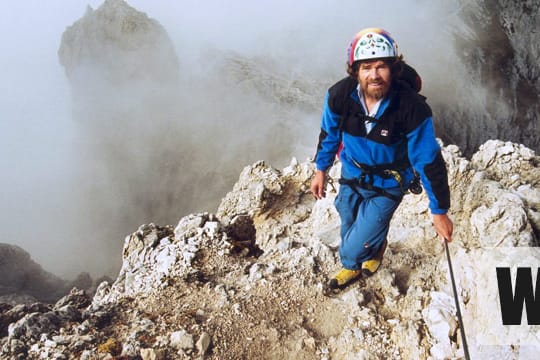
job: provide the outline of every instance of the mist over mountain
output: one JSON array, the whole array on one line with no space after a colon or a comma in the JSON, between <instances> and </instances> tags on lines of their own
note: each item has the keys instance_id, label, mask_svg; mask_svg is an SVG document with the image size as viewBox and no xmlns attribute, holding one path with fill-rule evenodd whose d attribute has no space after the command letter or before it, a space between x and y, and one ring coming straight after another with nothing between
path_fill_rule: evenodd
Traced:
<instances>
[{"instance_id":1,"label":"mist over mountain","mask_svg":"<svg viewBox=\"0 0 540 360\"><path fill-rule=\"evenodd\" d=\"M161 8L142 1L108 0L86 9L81 6L79 19L64 20L64 35L57 34L59 68L69 83L68 93L58 90L50 80L47 86L59 101L41 106L33 96L25 114L32 122L23 124L32 131L10 138L11 128L3 132L8 150L1 163L14 171L7 174L1 187L7 189L1 211L8 226L4 242L22 244L43 267L69 277L83 270L96 275L117 273L123 237L143 223L171 224L185 214L200 211L213 211L245 165L261 159L282 167L293 156L304 159L314 154L323 97L329 85L344 76L345 50L351 36L364 26L382 26L394 34L407 61L418 69L424 80L423 92L432 107L439 135L447 143L455 143L468 155L489 138L521 142L537 151L538 66L534 60L538 51L538 33L527 30L538 22L538 0L515 6L503 2L461 1L438 3L414 0L390 4L374 4L368 15L357 1L345 1L339 7L322 2L301 2L294 6L279 1L270 6L241 2L225 8L219 1L208 1L205 8L189 7L180 2ZM69 114L60 113L62 93ZM7 204L17 204L21 211L13 212ZM25 146L20 146L17 139L25 139ZM24 226L30 221L35 232ZM33 76L35 84L41 75Z\"/></svg>"},{"instance_id":2,"label":"mist over mountain","mask_svg":"<svg viewBox=\"0 0 540 360\"><path fill-rule=\"evenodd\" d=\"M242 165L263 157L285 162L300 144L296 139L308 111L315 111L314 94L316 88L312 83L288 78L275 72L275 64L248 58L222 50L216 51L217 60L209 60L203 73L181 67L171 41L161 25L121 0L108 0L96 10L87 9L85 16L64 31L58 57L69 79L73 96L73 117L80 137L85 138L84 148L77 162L82 174L77 180L80 198L74 200L86 216L80 219L82 229L88 225L103 224L87 241L99 244L104 260L115 263L122 244L111 239L120 239L128 230L148 220L161 224L171 223L186 212L212 209L234 181Z\"/></svg>"},{"instance_id":3,"label":"mist over mountain","mask_svg":"<svg viewBox=\"0 0 540 360\"><path fill-rule=\"evenodd\" d=\"M2 123L3 167L1 212L5 231L0 250L1 279L0 294L0 356L23 358L65 358L104 359L117 356L136 359L200 358L309 358L458 358L463 356L444 255L432 226L425 195L406 195L393 220L385 263L378 273L332 299L321 291L330 274L338 267L339 219L332 202L338 190L339 164L331 170L327 198L316 202L308 191L314 163L302 160L313 155L319 130L320 110L326 89L344 75L346 41L361 28L374 25L388 29L397 39L406 60L422 74L424 93L433 109L438 134L444 141L443 154L448 166L456 234L451 247L462 304L473 358L536 359L539 347L516 343L485 347L476 335L493 336L488 317L478 318L486 304L477 292L488 280L475 275L472 270L497 266L497 258L476 259L477 251L497 247L505 252L539 246L540 204L538 141L538 17L540 1L515 2L457 1L436 3L420 0L373 4L368 13L358 1L342 1L339 6L324 2L272 2L272 6L240 1L223 6L218 0L209 0L199 9L178 1L161 8L141 0L106 0L66 23L58 47L56 63L69 87L65 90L44 67L26 79L7 70L2 100L10 121ZM17 57L23 68L39 56ZM524 335L538 339L538 330L530 326ZM538 264L538 253L531 248L527 259ZM60 278L48 271L71 278L85 270L73 283ZM17 95L29 99L26 107L15 101ZM116 278L92 283L103 273ZM73 285L79 288L52 304ZM69 115L60 110L68 103ZM18 54L8 50L6 59Z\"/></svg>"}]
</instances>

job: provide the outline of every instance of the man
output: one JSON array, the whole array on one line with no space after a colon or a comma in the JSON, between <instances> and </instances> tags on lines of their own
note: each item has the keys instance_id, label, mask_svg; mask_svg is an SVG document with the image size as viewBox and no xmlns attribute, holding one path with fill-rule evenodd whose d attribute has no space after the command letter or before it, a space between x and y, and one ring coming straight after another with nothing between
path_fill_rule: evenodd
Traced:
<instances>
[{"instance_id":1,"label":"man","mask_svg":"<svg viewBox=\"0 0 540 360\"><path fill-rule=\"evenodd\" d=\"M450 204L450 197L446 167L435 137L431 111L424 98L399 78L399 74L405 65L397 50L397 44L388 32L378 28L367 28L356 34L348 49L347 70L349 76L333 85L327 93L323 110L321 130L316 158L317 172L311 184L311 191L318 200L325 196L326 171L331 167L341 143L340 159L342 166L339 192L334 202L341 219L341 241L339 253L343 268L330 280L330 288L342 288L361 275L370 276L378 270L387 244L386 238L392 215L400 203L405 192L415 182L415 171L418 175L427 193L435 230L441 238L451 242L453 225L447 214Z\"/></svg>"}]
</instances>

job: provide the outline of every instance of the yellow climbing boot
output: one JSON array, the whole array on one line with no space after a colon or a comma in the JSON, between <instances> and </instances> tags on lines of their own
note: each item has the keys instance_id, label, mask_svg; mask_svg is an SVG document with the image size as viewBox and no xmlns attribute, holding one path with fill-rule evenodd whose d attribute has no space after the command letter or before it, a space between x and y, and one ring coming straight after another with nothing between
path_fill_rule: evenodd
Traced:
<instances>
[{"instance_id":1,"label":"yellow climbing boot","mask_svg":"<svg viewBox=\"0 0 540 360\"><path fill-rule=\"evenodd\" d=\"M366 276L370 276L374 274L379 268L382 262L383 256L387 246L387 240L385 240L381 248L373 258L362 263L362 274Z\"/></svg>"},{"instance_id":2,"label":"yellow climbing boot","mask_svg":"<svg viewBox=\"0 0 540 360\"><path fill-rule=\"evenodd\" d=\"M330 280L329 286L333 289L341 288L358 278L361 274L361 270L351 270L343 268Z\"/></svg>"}]
</instances>

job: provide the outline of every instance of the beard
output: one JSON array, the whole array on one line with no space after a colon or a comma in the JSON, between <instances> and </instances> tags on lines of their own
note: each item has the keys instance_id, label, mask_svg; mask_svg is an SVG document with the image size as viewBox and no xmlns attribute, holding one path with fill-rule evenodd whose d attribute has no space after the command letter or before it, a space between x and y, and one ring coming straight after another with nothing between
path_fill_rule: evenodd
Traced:
<instances>
[{"instance_id":1,"label":"beard","mask_svg":"<svg viewBox=\"0 0 540 360\"><path fill-rule=\"evenodd\" d=\"M369 86L370 83L362 84L362 91L365 97L369 97L378 100L382 99L388 92L389 88L389 83L385 82L379 82L377 83L382 83L382 87L377 88L373 89L375 88Z\"/></svg>"}]
</instances>

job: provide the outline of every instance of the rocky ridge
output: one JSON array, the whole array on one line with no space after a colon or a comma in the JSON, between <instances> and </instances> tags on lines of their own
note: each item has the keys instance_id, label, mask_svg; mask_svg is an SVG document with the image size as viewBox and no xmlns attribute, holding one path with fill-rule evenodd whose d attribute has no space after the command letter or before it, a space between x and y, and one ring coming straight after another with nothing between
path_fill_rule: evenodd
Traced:
<instances>
[{"instance_id":1,"label":"rocky ridge","mask_svg":"<svg viewBox=\"0 0 540 360\"><path fill-rule=\"evenodd\" d=\"M31 304L39 301L44 302L54 302L67 293L71 288L76 287L92 292L93 280L88 273L81 273L72 281L65 280L45 270L31 258L30 254L21 248L15 245L0 243L0 272L2 275L0 279L0 303L13 304Z\"/></svg>"},{"instance_id":2,"label":"rocky ridge","mask_svg":"<svg viewBox=\"0 0 540 360\"><path fill-rule=\"evenodd\" d=\"M393 220L384 266L374 277L362 280L337 296L326 296L323 290L327 277L340 266L337 254L339 220L332 204L336 193L339 162L333 169L326 199L315 202L307 190L315 168L311 162L300 163L293 159L289 166L280 171L260 161L244 169L233 189L222 201L216 213L192 214L181 219L176 226L143 225L125 240L122 269L113 284L102 282L93 298L77 288L54 305L2 305L0 319L2 358L17 359L161 359L176 358L237 359L241 358L280 359L429 359L456 358L463 355L443 250L432 228L425 195L406 195ZM470 252L475 249L538 245L540 198L538 156L521 145L488 140L470 161L460 155L458 148L452 145L442 148L449 170L453 206L451 215L456 224L455 241L450 245L466 327L475 324L476 297ZM484 347L476 344L474 333L469 333L469 345L472 358L509 359L533 359L536 348L513 346Z\"/></svg>"},{"instance_id":3,"label":"rocky ridge","mask_svg":"<svg viewBox=\"0 0 540 360\"><path fill-rule=\"evenodd\" d=\"M424 196L406 196L393 221L384 267L374 278L364 279L339 296L329 298L321 291L328 276L339 266L336 251L339 242L338 221L332 202L337 190L338 163L328 189L329 197L316 203L307 192L314 164L292 161L290 166L280 171L260 161L246 168L233 189L222 202L216 214L192 214L181 219L176 227L145 224L125 239L122 268L115 282L101 283L95 296L76 289L53 305L37 303L14 305L0 304L0 358L18 359L195 358L226 359L250 358L289 359L454 358L462 355L444 255L433 231ZM478 303L473 291L478 284L471 271L474 249L538 246L540 223L538 157L525 146L490 140L468 161L455 146L444 147L444 155L449 167L453 198L452 216L457 224L455 240L451 247L466 324L476 324L474 316ZM107 85L138 82L142 73L151 82L177 78L178 60L161 26L143 14L125 9L125 1L106 0L103 9L87 10L87 15L67 31L58 54L73 85L82 78L81 96L93 97L100 92L88 86L85 76L99 74ZM223 66L232 83L240 84L283 107L299 104L308 111L317 108L311 82L291 81L286 75L273 73L272 66L259 66L258 60L231 57ZM484 348L469 339L473 358L532 359L539 349L514 346ZM517 60L520 65L511 69L513 90L529 90L538 84L534 63L518 55L503 57ZM519 35L513 28L527 23L517 21L526 13L535 15L533 0L503 19L505 29ZM448 122L459 127L453 132L476 138L496 133L485 124L463 131L463 122ZM515 49L529 48L529 39L512 35L509 41ZM480 72L482 49L472 57L473 71ZM501 125L512 111L496 113L497 120L483 119ZM484 73L472 77L483 82L497 62L493 61ZM523 132L533 138L535 122L529 123ZM103 37L91 44L85 41L97 31ZM512 95L508 98L520 101L530 98ZM507 5L494 6L508 13ZM152 53L162 60L145 58ZM163 42L160 49L147 47ZM115 109L124 102L111 102ZM155 68L155 74L140 69ZM471 149L472 143L458 138Z\"/></svg>"}]
</instances>

